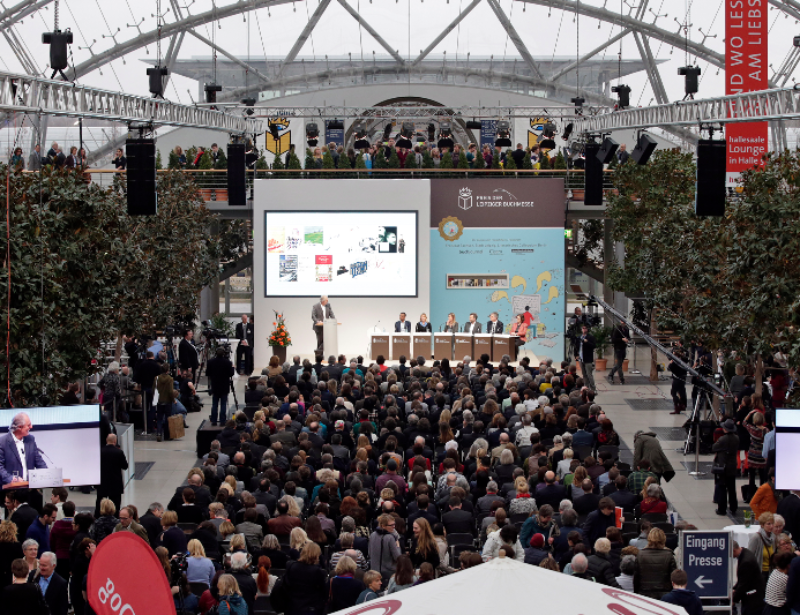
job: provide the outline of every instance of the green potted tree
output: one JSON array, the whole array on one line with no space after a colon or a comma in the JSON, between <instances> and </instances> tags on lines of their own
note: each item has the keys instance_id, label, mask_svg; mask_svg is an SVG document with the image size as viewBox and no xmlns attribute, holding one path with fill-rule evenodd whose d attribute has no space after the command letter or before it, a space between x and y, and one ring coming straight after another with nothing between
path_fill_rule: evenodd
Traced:
<instances>
[{"instance_id":1,"label":"green potted tree","mask_svg":"<svg viewBox=\"0 0 800 615\"><path fill-rule=\"evenodd\" d=\"M590 329L590 333L595 339L596 346L595 349L595 371L605 371L607 368L607 360L604 356L605 350L610 346L612 328L604 325L598 325Z\"/></svg>"}]
</instances>

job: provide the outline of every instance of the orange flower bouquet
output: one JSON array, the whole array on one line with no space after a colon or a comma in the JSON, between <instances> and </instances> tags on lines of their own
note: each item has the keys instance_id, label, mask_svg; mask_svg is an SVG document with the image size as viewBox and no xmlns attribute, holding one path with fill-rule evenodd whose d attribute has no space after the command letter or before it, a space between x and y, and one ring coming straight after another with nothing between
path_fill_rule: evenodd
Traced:
<instances>
[{"instance_id":1,"label":"orange flower bouquet","mask_svg":"<svg viewBox=\"0 0 800 615\"><path fill-rule=\"evenodd\" d=\"M291 345L291 338L286 328L285 321L282 314L280 314L276 311L274 311L276 321L272 323L275 328L269 338L269 346L274 346L285 347Z\"/></svg>"}]
</instances>

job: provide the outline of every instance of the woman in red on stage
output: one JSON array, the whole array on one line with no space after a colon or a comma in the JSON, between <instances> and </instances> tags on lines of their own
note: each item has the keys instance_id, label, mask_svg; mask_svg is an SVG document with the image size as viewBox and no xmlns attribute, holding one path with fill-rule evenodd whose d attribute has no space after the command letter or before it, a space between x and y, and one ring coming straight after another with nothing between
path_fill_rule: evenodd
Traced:
<instances>
[{"instance_id":1,"label":"woman in red on stage","mask_svg":"<svg viewBox=\"0 0 800 615\"><path fill-rule=\"evenodd\" d=\"M516 322L511 327L509 334L513 336L518 336L518 338L515 342L517 346L523 345L526 341L526 337L528 326L524 321L524 314L516 314Z\"/></svg>"}]
</instances>

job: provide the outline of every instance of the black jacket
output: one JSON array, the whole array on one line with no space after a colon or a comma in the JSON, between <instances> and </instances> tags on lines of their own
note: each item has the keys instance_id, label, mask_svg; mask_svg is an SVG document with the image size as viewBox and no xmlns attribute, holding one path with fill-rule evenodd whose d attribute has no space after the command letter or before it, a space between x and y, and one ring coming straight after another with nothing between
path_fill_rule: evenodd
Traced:
<instances>
[{"instance_id":1,"label":"black jacket","mask_svg":"<svg viewBox=\"0 0 800 615\"><path fill-rule=\"evenodd\" d=\"M328 595L327 574L320 566L291 561L286 564L286 572L284 576L284 582L289 586L289 603L285 613L291 615L298 613L323 613Z\"/></svg>"},{"instance_id":2,"label":"black jacket","mask_svg":"<svg viewBox=\"0 0 800 615\"><path fill-rule=\"evenodd\" d=\"M234 368L232 363L227 357L215 357L207 362L207 375L213 395L220 396L226 396L230 391L230 386L231 378L234 374Z\"/></svg>"},{"instance_id":3,"label":"black jacket","mask_svg":"<svg viewBox=\"0 0 800 615\"><path fill-rule=\"evenodd\" d=\"M196 374L199 364L196 348L192 343L185 339L182 339L179 345L179 362L182 369L192 369L193 373Z\"/></svg>"},{"instance_id":4,"label":"black jacket","mask_svg":"<svg viewBox=\"0 0 800 615\"><path fill-rule=\"evenodd\" d=\"M134 379L136 383L140 384L142 389L149 390L153 390L155 380L161 372L161 366L153 359L147 359L137 363Z\"/></svg>"},{"instance_id":5,"label":"black jacket","mask_svg":"<svg viewBox=\"0 0 800 615\"><path fill-rule=\"evenodd\" d=\"M733 602L742 602L743 611L747 614L760 612L765 594L764 582L761 572L762 567L760 560L746 548L742 548L738 558L737 571L737 582L733 588Z\"/></svg>"},{"instance_id":6,"label":"black jacket","mask_svg":"<svg viewBox=\"0 0 800 615\"><path fill-rule=\"evenodd\" d=\"M10 585L3 590L0 600L3 606L3 611L4 615L49 615L49 608L42 595L38 585L34 585L30 583Z\"/></svg>"},{"instance_id":7,"label":"black jacket","mask_svg":"<svg viewBox=\"0 0 800 615\"><path fill-rule=\"evenodd\" d=\"M561 501L567 498L566 489L562 485L557 484L547 485L541 489L537 490L534 494L538 508L540 508L545 504L550 504L556 512L557 510L558 512Z\"/></svg>"},{"instance_id":8,"label":"black jacket","mask_svg":"<svg viewBox=\"0 0 800 615\"><path fill-rule=\"evenodd\" d=\"M616 582L613 566L607 554L597 553L588 557L588 572L595 578L597 582L612 587L618 588L621 586Z\"/></svg>"},{"instance_id":9,"label":"black jacket","mask_svg":"<svg viewBox=\"0 0 800 615\"><path fill-rule=\"evenodd\" d=\"M158 545L159 538L163 530L161 523L161 519L157 517L151 512L148 510L145 514L140 517L139 523L144 527L148 534L150 544L154 546L154 547Z\"/></svg>"},{"instance_id":10,"label":"black jacket","mask_svg":"<svg viewBox=\"0 0 800 615\"><path fill-rule=\"evenodd\" d=\"M17 525L17 538L19 542L23 542L26 538L27 530L33 522L38 516L37 512L30 504L25 504L16 509L9 519Z\"/></svg>"},{"instance_id":11,"label":"black jacket","mask_svg":"<svg viewBox=\"0 0 800 615\"><path fill-rule=\"evenodd\" d=\"M720 462L725 464L725 475L728 477L735 477L737 470L737 461L739 445L739 437L734 433L725 433L719 440L712 445L712 452L716 453L715 461ZM789 523L787 518L787 527Z\"/></svg>"},{"instance_id":12,"label":"black jacket","mask_svg":"<svg viewBox=\"0 0 800 615\"><path fill-rule=\"evenodd\" d=\"M45 594L44 599L50 610L50 615L67 615L69 607L68 588L68 582L55 572L53 572ZM32 577L30 582L38 586L39 574L35 573Z\"/></svg>"},{"instance_id":13,"label":"black jacket","mask_svg":"<svg viewBox=\"0 0 800 615\"><path fill-rule=\"evenodd\" d=\"M472 514L466 510L460 509L456 509L445 513L442 517L442 522L448 534L459 533L465 533L469 534L473 533L474 524Z\"/></svg>"},{"instance_id":14,"label":"black jacket","mask_svg":"<svg viewBox=\"0 0 800 615\"><path fill-rule=\"evenodd\" d=\"M791 536L796 537L800 536L800 497L791 492L779 502L777 509L777 513L784 517L786 523L785 528L787 533L791 532Z\"/></svg>"},{"instance_id":15,"label":"black jacket","mask_svg":"<svg viewBox=\"0 0 800 615\"><path fill-rule=\"evenodd\" d=\"M619 324L613 328L611 336L612 345L615 350L626 350L627 345L623 338L630 339L630 333L626 325L622 324Z\"/></svg>"},{"instance_id":16,"label":"black jacket","mask_svg":"<svg viewBox=\"0 0 800 615\"><path fill-rule=\"evenodd\" d=\"M415 327L415 332L428 332L428 333L432 332L432 328L431 324L427 321L423 326L422 324L418 322Z\"/></svg>"},{"instance_id":17,"label":"black jacket","mask_svg":"<svg viewBox=\"0 0 800 615\"><path fill-rule=\"evenodd\" d=\"M587 333L584 339L582 335L580 335L576 348L576 358L578 355L579 357L582 349L583 359L584 363L594 363L594 352L596 345L596 341L594 337L591 333Z\"/></svg>"},{"instance_id":18,"label":"black jacket","mask_svg":"<svg viewBox=\"0 0 800 615\"><path fill-rule=\"evenodd\" d=\"M124 491L124 485L122 475L122 471L128 469L129 465L124 453L118 446L107 444L101 448L100 457L101 474L100 481L100 487L104 494L122 494Z\"/></svg>"},{"instance_id":19,"label":"black jacket","mask_svg":"<svg viewBox=\"0 0 800 615\"><path fill-rule=\"evenodd\" d=\"M633 511L638 502L638 497L626 489L623 491L616 490L608 496L615 502L616 506L623 508L624 511Z\"/></svg>"},{"instance_id":20,"label":"black jacket","mask_svg":"<svg viewBox=\"0 0 800 615\"><path fill-rule=\"evenodd\" d=\"M253 324L249 322L245 325L241 322L236 325L235 335L238 340L245 340L249 343L247 344L252 347L254 343L254 335Z\"/></svg>"}]
</instances>

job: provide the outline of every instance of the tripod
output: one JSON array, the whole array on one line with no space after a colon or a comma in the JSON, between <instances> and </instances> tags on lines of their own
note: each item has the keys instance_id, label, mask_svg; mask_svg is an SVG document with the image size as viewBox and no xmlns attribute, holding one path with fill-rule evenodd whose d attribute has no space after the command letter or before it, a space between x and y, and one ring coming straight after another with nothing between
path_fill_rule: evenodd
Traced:
<instances>
[{"instance_id":1,"label":"tripod","mask_svg":"<svg viewBox=\"0 0 800 615\"><path fill-rule=\"evenodd\" d=\"M699 471L700 437L700 427L702 408L703 404L707 402L709 410L706 419L707 421L713 410L711 403L710 394L705 388L699 390L696 400L689 422L691 424L683 448L683 454L688 455L691 449L692 431L694 431L695 457L695 470L689 472L689 476L703 476L707 473Z\"/></svg>"}]
</instances>

